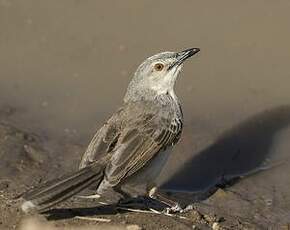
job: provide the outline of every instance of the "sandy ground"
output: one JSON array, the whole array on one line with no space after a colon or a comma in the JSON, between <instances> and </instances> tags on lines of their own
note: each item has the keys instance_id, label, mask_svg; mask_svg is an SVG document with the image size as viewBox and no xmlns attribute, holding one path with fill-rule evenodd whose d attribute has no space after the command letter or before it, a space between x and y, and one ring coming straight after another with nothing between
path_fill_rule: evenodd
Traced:
<instances>
[{"instance_id":1,"label":"sandy ground","mask_svg":"<svg viewBox=\"0 0 290 230\"><path fill-rule=\"evenodd\" d=\"M65 227L79 229L79 225L86 229L94 229L99 226L97 229L103 229L104 225L108 229L182 229L191 228L192 225L201 226L210 226L215 222L222 220L217 217L205 216L197 211L194 211L181 215L187 217L183 219L178 216L172 217L156 214L123 212L119 213L112 208L108 207L98 207L97 202L82 202L76 199L71 199L61 206L44 215L33 215L32 217L21 212L19 208L21 201L17 197L29 188L36 186L48 178L57 177L66 171L70 171L73 164L67 166L61 163L75 158L83 148L79 146L63 143L60 145L62 154L60 155L50 149L49 151L45 149L45 139L33 134L22 131L6 123L4 119L1 119L0 130L0 147L1 158L4 159L1 163L0 212L0 229L37 229L41 228L48 229L60 228ZM93 217L108 220L108 224L106 221L90 220ZM51 142L48 146L52 146Z\"/></svg>"},{"instance_id":2,"label":"sandy ground","mask_svg":"<svg viewBox=\"0 0 290 230\"><path fill-rule=\"evenodd\" d=\"M283 197L284 204L271 205L274 201L266 198L268 189L264 189L262 194L260 189L253 195L249 194L247 190L252 187L255 182L246 178L216 186L205 194L198 202L192 202L190 194L173 193L172 196L183 201L188 205L192 204L186 212L177 214L173 216L166 216L162 214L146 213L135 213L128 211L120 211L111 206L103 206L94 201L85 201L74 197L46 213L30 215L24 214L19 208L21 201L18 196L30 188L52 178L57 177L66 172L73 170L73 162L77 162L83 147L63 140L62 143L18 129L9 124L9 115L14 110L6 108L1 111L0 135L1 173L0 190L0 229L16 229L26 230L43 228L44 229L137 229L245 229L263 229L270 225L274 229L289 227L289 202L289 197ZM258 175L269 172L259 172ZM276 198L276 202L280 199Z\"/></svg>"}]
</instances>

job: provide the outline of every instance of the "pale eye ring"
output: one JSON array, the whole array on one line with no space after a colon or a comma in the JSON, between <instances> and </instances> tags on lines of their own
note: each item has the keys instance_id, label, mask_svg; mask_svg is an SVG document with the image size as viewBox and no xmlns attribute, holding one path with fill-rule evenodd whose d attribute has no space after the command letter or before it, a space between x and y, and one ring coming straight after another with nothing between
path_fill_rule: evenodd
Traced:
<instances>
[{"instance_id":1,"label":"pale eye ring","mask_svg":"<svg viewBox=\"0 0 290 230\"><path fill-rule=\"evenodd\" d=\"M164 67L164 64L160 63L158 63L154 65L154 69L157 71L162 71Z\"/></svg>"}]
</instances>

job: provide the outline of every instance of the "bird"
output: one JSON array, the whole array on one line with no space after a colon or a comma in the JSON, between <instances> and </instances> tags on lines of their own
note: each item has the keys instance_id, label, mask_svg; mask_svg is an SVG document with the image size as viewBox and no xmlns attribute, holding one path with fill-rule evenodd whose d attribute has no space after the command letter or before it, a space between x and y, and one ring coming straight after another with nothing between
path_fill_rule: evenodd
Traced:
<instances>
[{"instance_id":1,"label":"bird","mask_svg":"<svg viewBox=\"0 0 290 230\"><path fill-rule=\"evenodd\" d=\"M148 196L156 185L155 180L161 172L171 153L174 145L179 141L183 126L183 116L181 104L174 90L175 83L183 67L184 61L199 52L200 48L192 48L177 52L166 51L153 55L141 63L134 74L127 88L122 105L104 124L94 135L82 157L77 171L48 182L23 194L21 209L26 213L32 211L38 212L46 210L92 186L96 189L96 193L101 196L112 190L121 195L124 199L139 196Z\"/></svg>"}]
</instances>

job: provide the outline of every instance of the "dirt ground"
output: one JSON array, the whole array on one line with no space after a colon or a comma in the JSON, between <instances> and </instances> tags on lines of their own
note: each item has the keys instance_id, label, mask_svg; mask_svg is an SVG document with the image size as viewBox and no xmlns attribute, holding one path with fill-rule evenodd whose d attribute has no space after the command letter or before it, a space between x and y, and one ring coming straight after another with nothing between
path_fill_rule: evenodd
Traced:
<instances>
[{"instance_id":1,"label":"dirt ground","mask_svg":"<svg viewBox=\"0 0 290 230\"><path fill-rule=\"evenodd\" d=\"M1 229L13 229L18 228L21 221L27 217L19 208L19 201L16 197L30 187L38 184L50 177L50 178L57 177L65 171L71 170L71 165L68 170L67 167L58 162L66 162L67 159L71 160L81 152L83 148L66 143L62 143L63 148L59 157L52 151L48 152L44 146L45 139L41 139L36 135L22 131L8 124L2 118L0 126L0 151L2 160L1 163L1 184L0 191L1 195L0 218L1 220L0 225ZM82 208L72 208L80 206L80 201L75 204L73 200L65 203L64 207L68 209L58 210L50 215L45 215L51 220L60 219L56 221L53 221L55 226L93 226L101 224L105 226L118 226L118 230L120 225L127 226L130 224L136 224L143 229L183 229L194 224L202 223L206 226L210 226L215 219L207 221L201 214L197 213L192 216L187 214L189 220L182 220L177 217L173 218L155 214L115 213L114 209L107 208L102 209L94 208L96 206L92 203L84 203ZM77 216L93 216L91 215L105 218L111 220L109 224L103 224L102 222L77 219ZM105 214L101 214L104 210Z\"/></svg>"},{"instance_id":2,"label":"dirt ground","mask_svg":"<svg viewBox=\"0 0 290 230\"><path fill-rule=\"evenodd\" d=\"M28 189L52 178L58 177L64 173L74 170L84 147L64 140L60 141L50 140L37 134L21 130L10 124L9 116L17 111L7 107L1 109L0 136L0 148L1 162L0 173L1 177L0 186L0 229L9 229L70 229L136 229L231 229L267 229L270 225L272 229L289 229L289 197L284 197L285 204L278 204L276 208L271 207L273 201L265 199L265 190L263 194L255 193L255 199L247 192L248 188L253 186L254 181L247 181L247 177L231 183L228 182L215 187L206 195L207 199L201 199L197 203L189 199L193 195L177 193L172 195L189 205L186 212L177 214L173 216L167 216L163 214L143 213L136 213L128 211L116 211L112 206L102 206L96 202L91 201L84 201L77 198L73 198L56 207L47 213L30 215L22 213L19 207L21 200L18 196ZM267 173L267 170L256 174ZM101 220L95 220L91 218L101 218Z\"/></svg>"},{"instance_id":3,"label":"dirt ground","mask_svg":"<svg viewBox=\"0 0 290 230\"><path fill-rule=\"evenodd\" d=\"M59 177L62 173L72 170L73 163L68 165L62 164L68 160L73 162L78 160L77 158L83 150L82 146L75 145L67 143L57 143L58 147L57 150L53 150L51 141L40 137L36 134L29 133L18 129L5 121L5 116L11 112L9 108L5 108L1 115L0 132L0 145L1 163L0 172L1 176L0 187L0 229L32 229L36 226L45 226L49 229L55 227L76 227L77 230L81 226L93 229L97 226L105 227L116 229L191 229L193 225L202 228L210 228L214 223L225 222L224 218L209 214L206 215L196 210L185 213L183 219L178 216L174 217L169 217L164 215L136 213L127 212L117 213L113 208L107 207L96 207L98 203L90 202L83 202L73 199L69 200L59 207L48 214L42 215L33 215L34 219L31 219L31 215L25 215L19 208L20 201L18 196L32 186L36 186L49 178ZM95 217L109 219L110 223L103 223L102 221L86 220L86 218ZM50 146L49 150L46 146Z\"/></svg>"}]
</instances>

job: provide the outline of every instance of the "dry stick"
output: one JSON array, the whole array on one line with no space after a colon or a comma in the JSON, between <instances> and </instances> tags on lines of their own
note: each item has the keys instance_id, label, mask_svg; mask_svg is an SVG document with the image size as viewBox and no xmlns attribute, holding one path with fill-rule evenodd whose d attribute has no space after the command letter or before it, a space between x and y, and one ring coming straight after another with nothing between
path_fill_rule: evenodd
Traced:
<instances>
[{"instance_id":1,"label":"dry stick","mask_svg":"<svg viewBox=\"0 0 290 230\"><path fill-rule=\"evenodd\" d=\"M96 217L92 217L78 216L73 217L77 219L88 220L92 221L107 222L107 223L112 221L111 220L111 219L100 218Z\"/></svg>"}]
</instances>

